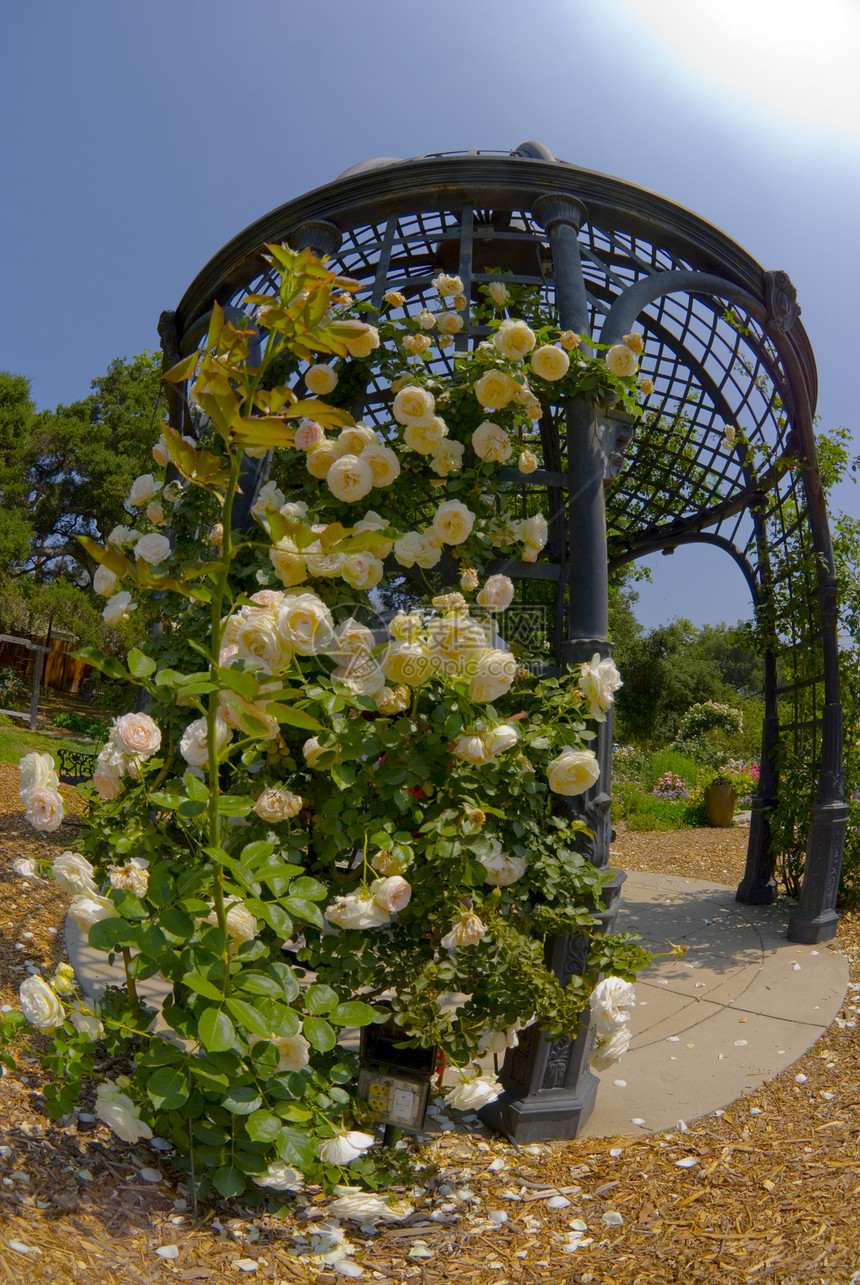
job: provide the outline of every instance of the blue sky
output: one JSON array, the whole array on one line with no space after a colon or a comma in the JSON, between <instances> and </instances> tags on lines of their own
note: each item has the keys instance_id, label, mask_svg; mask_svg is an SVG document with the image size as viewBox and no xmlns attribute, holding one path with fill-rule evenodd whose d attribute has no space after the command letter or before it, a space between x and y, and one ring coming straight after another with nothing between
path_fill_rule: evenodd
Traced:
<instances>
[{"instance_id":1,"label":"blue sky","mask_svg":"<svg viewBox=\"0 0 860 1285\"><path fill-rule=\"evenodd\" d=\"M29 0L6 8L0 69L3 283L0 366L27 375L41 408L81 398L112 358L158 347L157 319L226 240L269 209L330 180L360 158L479 147L507 149L534 137L560 157L660 192L718 225L767 267L790 272L819 364L821 425L858 431L855 309L860 273L856 220L860 201L860 93L851 60L860 45L860 21L850 0L654 0L647 6L623 0L362 0L241 0L79 0ZM655 584L643 586L638 615L648 626L681 613L700 623L746 617L749 602L738 571L711 550L679 550L672 558L653 558ZM837 499L848 511L860 511L856 493L845 488Z\"/></svg>"}]
</instances>

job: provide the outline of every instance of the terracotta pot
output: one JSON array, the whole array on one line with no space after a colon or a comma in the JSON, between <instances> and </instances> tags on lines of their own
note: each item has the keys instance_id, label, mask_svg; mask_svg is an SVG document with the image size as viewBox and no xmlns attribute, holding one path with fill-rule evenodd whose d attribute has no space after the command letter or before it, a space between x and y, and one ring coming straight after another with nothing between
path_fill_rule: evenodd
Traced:
<instances>
[{"instance_id":1,"label":"terracotta pot","mask_svg":"<svg viewBox=\"0 0 860 1285\"><path fill-rule=\"evenodd\" d=\"M734 787L728 783L713 783L705 789L704 800L710 825L723 828L731 826L734 812L736 797Z\"/></svg>"}]
</instances>

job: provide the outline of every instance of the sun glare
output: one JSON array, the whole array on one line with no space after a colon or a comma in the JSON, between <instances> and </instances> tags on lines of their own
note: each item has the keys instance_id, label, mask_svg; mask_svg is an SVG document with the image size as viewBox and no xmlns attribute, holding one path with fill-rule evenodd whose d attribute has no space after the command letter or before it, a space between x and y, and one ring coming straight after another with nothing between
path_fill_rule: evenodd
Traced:
<instances>
[{"instance_id":1,"label":"sun glare","mask_svg":"<svg viewBox=\"0 0 860 1285\"><path fill-rule=\"evenodd\" d=\"M860 6L856 0L707 0L650 0L646 7L637 0L617 0L626 13L671 55L677 70L704 81L702 88L717 89L734 101L737 110L751 103L784 123L825 131L836 139L860 141L860 77L856 71L860 53Z\"/></svg>"}]
</instances>

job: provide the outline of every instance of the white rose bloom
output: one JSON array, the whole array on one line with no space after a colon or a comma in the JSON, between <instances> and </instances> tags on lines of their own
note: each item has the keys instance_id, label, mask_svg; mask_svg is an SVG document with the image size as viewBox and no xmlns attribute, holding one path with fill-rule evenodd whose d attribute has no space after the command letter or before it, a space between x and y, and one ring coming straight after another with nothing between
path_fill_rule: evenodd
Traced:
<instances>
[{"instance_id":1,"label":"white rose bloom","mask_svg":"<svg viewBox=\"0 0 860 1285\"><path fill-rule=\"evenodd\" d=\"M359 456L347 454L335 460L327 472L325 480L329 489L336 498L347 503L353 503L365 497L374 486L374 473L367 460Z\"/></svg>"},{"instance_id":2,"label":"white rose bloom","mask_svg":"<svg viewBox=\"0 0 860 1285\"><path fill-rule=\"evenodd\" d=\"M304 382L309 392L316 396L323 396L333 391L338 381L338 376L329 366L322 364L316 364L305 371Z\"/></svg>"},{"instance_id":3,"label":"white rose bloom","mask_svg":"<svg viewBox=\"0 0 860 1285\"><path fill-rule=\"evenodd\" d=\"M602 659L596 651L589 662L581 664L579 685L589 704L589 711L592 717L597 717L601 710L609 709L613 702L613 693L623 685L617 669L611 657Z\"/></svg>"},{"instance_id":4,"label":"white rose bloom","mask_svg":"<svg viewBox=\"0 0 860 1285\"><path fill-rule=\"evenodd\" d=\"M478 944L482 939L487 929L477 914L468 913L461 918L441 940L441 946L451 951L455 951L459 948Z\"/></svg>"},{"instance_id":5,"label":"white rose bloom","mask_svg":"<svg viewBox=\"0 0 860 1285\"><path fill-rule=\"evenodd\" d=\"M526 450L520 454L517 465L519 472L525 475L531 474L539 468L539 462L537 456L530 450Z\"/></svg>"},{"instance_id":6,"label":"white rose bloom","mask_svg":"<svg viewBox=\"0 0 860 1285\"><path fill-rule=\"evenodd\" d=\"M464 452L465 448L463 443L450 439L444 439L433 449L430 460L430 467L438 476L447 477L452 473L462 469Z\"/></svg>"},{"instance_id":7,"label":"white rose bloom","mask_svg":"<svg viewBox=\"0 0 860 1285\"><path fill-rule=\"evenodd\" d=\"M107 868L111 887L121 889L127 889L140 898L144 897L148 891L149 873L149 863L147 859L134 857L123 865L119 866L114 865Z\"/></svg>"},{"instance_id":8,"label":"white rose bloom","mask_svg":"<svg viewBox=\"0 0 860 1285\"><path fill-rule=\"evenodd\" d=\"M369 554L360 553L350 555L344 558L340 573L343 579L353 588L359 590L368 590L380 583L384 573L384 566L381 560Z\"/></svg>"},{"instance_id":9,"label":"white rose bloom","mask_svg":"<svg viewBox=\"0 0 860 1285\"><path fill-rule=\"evenodd\" d=\"M527 864L524 859L503 851L501 843L497 840L491 840L492 852L478 858L487 870L486 882L492 886L501 887L508 886L518 881L526 872Z\"/></svg>"},{"instance_id":10,"label":"white rose bloom","mask_svg":"<svg viewBox=\"0 0 860 1285\"><path fill-rule=\"evenodd\" d=\"M502 463L508 460L512 453L512 446L510 438L503 428L489 421L484 421L473 433L471 439L472 447L476 455L486 462L493 462Z\"/></svg>"},{"instance_id":11,"label":"white rose bloom","mask_svg":"<svg viewBox=\"0 0 860 1285\"><path fill-rule=\"evenodd\" d=\"M265 608L276 607L283 601L285 595L281 590L265 589L256 592L250 596L250 601L253 605Z\"/></svg>"},{"instance_id":12,"label":"white rose bloom","mask_svg":"<svg viewBox=\"0 0 860 1285\"><path fill-rule=\"evenodd\" d=\"M496 1031L491 1031L482 1036L479 1047L479 1055L484 1056L491 1053L502 1057L508 1048L516 1048L519 1041L518 1033L522 1028L522 1024L518 1019L512 1026Z\"/></svg>"},{"instance_id":13,"label":"white rose bloom","mask_svg":"<svg viewBox=\"0 0 860 1285\"><path fill-rule=\"evenodd\" d=\"M159 749L161 742L161 733L157 725L151 717L144 713L130 712L117 719L112 730L112 737L118 751L122 754L145 760Z\"/></svg>"},{"instance_id":14,"label":"white rose bloom","mask_svg":"<svg viewBox=\"0 0 860 1285\"><path fill-rule=\"evenodd\" d=\"M435 315L425 308L417 314L416 319L421 328L426 331L434 328L436 323Z\"/></svg>"},{"instance_id":15,"label":"white rose bloom","mask_svg":"<svg viewBox=\"0 0 860 1285\"><path fill-rule=\"evenodd\" d=\"M142 535L138 540L134 547L135 558L154 565L162 564L170 557L171 551L170 540L165 536L154 533Z\"/></svg>"},{"instance_id":16,"label":"white rose bloom","mask_svg":"<svg viewBox=\"0 0 860 1285\"><path fill-rule=\"evenodd\" d=\"M448 432L447 425L439 416L433 416L428 423L410 424L404 429L404 442L409 448L422 455L431 455L436 453Z\"/></svg>"},{"instance_id":17,"label":"white rose bloom","mask_svg":"<svg viewBox=\"0 0 860 1285\"><path fill-rule=\"evenodd\" d=\"M133 1143L153 1137L152 1131L147 1124L140 1119L140 1108L111 1080L99 1084L96 1094L95 1113L102 1120L124 1141Z\"/></svg>"},{"instance_id":18,"label":"white rose bloom","mask_svg":"<svg viewBox=\"0 0 860 1285\"><path fill-rule=\"evenodd\" d=\"M470 567L462 570L460 574L460 584L462 589L466 591L472 591L477 589L479 582L477 569Z\"/></svg>"},{"instance_id":19,"label":"white rose bloom","mask_svg":"<svg viewBox=\"0 0 860 1285\"><path fill-rule=\"evenodd\" d=\"M166 441L164 434L161 434L152 449L152 454L155 461L160 467L166 467L169 462L170 457Z\"/></svg>"},{"instance_id":20,"label":"white rose bloom","mask_svg":"<svg viewBox=\"0 0 860 1285\"><path fill-rule=\"evenodd\" d=\"M260 930L256 919L247 909L243 902L237 898L232 898L225 906L225 918L227 932L233 943L238 946L257 937ZM217 913L213 910L207 918L207 922L217 926Z\"/></svg>"},{"instance_id":21,"label":"white rose bloom","mask_svg":"<svg viewBox=\"0 0 860 1285\"><path fill-rule=\"evenodd\" d=\"M645 396L651 396L654 392L654 385L653 381L650 377L644 376L638 381L638 391Z\"/></svg>"},{"instance_id":22,"label":"white rose bloom","mask_svg":"<svg viewBox=\"0 0 860 1285\"><path fill-rule=\"evenodd\" d=\"M481 406L487 409L497 410L506 407L517 393L518 386L515 380L508 374L498 369L491 369L481 376L474 386L475 396Z\"/></svg>"},{"instance_id":23,"label":"white rose bloom","mask_svg":"<svg viewBox=\"0 0 860 1285\"><path fill-rule=\"evenodd\" d=\"M517 538L523 542L526 546L535 548L539 551L546 545L548 538L548 525L546 517L542 514L536 514L519 522L516 529Z\"/></svg>"},{"instance_id":24,"label":"white rose bloom","mask_svg":"<svg viewBox=\"0 0 860 1285\"><path fill-rule=\"evenodd\" d=\"M262 819L269 822L280 822L293 818L298 815L302 808L303 802L302 797L288 790L277 787L270 787L263 790L257 799L253 811Z\"/></svg>"},{"instance_id":25,"label":"white rose bloom","mask_svg":"<svg viewBox=\"0 0 860 1285\"><path fill-rule=\"evenodd\" d=\"M286 595L277 612L277 627L284 641L293 651L306 656L319 654L328 651L332 644L334 632L334 622L330 612L323 601L316 594L306 592Z\"/></svg>"},{"instance_id":26,"label":"white rose bloom","mask_svg":"<svg viewBox=\"0 0 860 1285\"><path fill-rule=\"evenodd\" d=\"M644 351L644 336L642 332L632 332L623 336L623 344L631 350L636 356L641 356Z\"/></svg>"},{"instance_id":27,"label":"white rose bloom","mask_svg":"<svg viewBox=\"0 0 860 1285\"><path fill-rule=\"evenodd\" d=\"M487 292L495 305L500 308L505 306L510 300L511 296L509 291L505 285L499 281L492 281L487 286Z\"/></svg>"},{"instance_id":28,"label":"white rose bloom","mask_svg":"<svg viewBox=\"0 0 860 1285\"><path fill-rule=\"evenodd\" d=\"M253 517L260 521L264 518L268 509L279 510L286 500L285 496L273 481L268 481L259 491L250 511Z\"/></svg>"},{"instance_id":29,"label":"white rose bloom","mask_svg":"<svg viewBox=\"0 0 860 1285\"><path fill-rule=\"evenodd\" d=\"M449 311L443 311L438 314L436 319L438 328L441 334L448 335L458 334L463 328L464 324L464 320L457 312Z\"/></svg>"},{"instance_id":30,"label":"white rose bloom","mask_svg":"<svg viewBox=\"0 0 860 1285\"><path fill-rule=\"evenodd\" d=\"M376 644L374 634L368 627L350 617L335 628L332 647L329 653L339 666L344 666L355 657L367 658Z\"/></svg>"},{"instance_id":31,"label":"white rose bloom","mask_svg":"<svg viewBox=\"0 0 860 1285\"><path fill-rule=\"evenodd\" d=\"M240 620L235 632L235 643L238 649L238 655L246 659L258 661L269 673L275 673L289 665L292 655L278 628L277 617L277 608L274 604L271 608L254 611Z\"/></svg>"},{"instance_id":32,"label":"white rose bloom","mask_svg":"<svg viewBox=\"0 0 860 1285\"><path fill-rule=\"evenodd\" d=\"M493 613L505 611L510 605L514 596L514 584L509 577L502 575L494 575L488 579L485 585L477 595L477 601L480 606Z\"/></svg>"},{"instance_id":33,"label":"white rose bloom","mask_svg":"<svg viewBox=\"0 0 860 1285\"><path fill-rule=\"evenodd\" d=\"M503 1091L503 1087L495 1077L483 1076L475 1076L470 1078L463 1076L459 1083L447 1090L444 1097L446 1105L462 1111L474 1111L496 1100Z\"/></svg>"},{"instance_id":34,"label":"white rose bloom","mask_svg":"<svg viewBox=\"0 0 860 1285\"><path fill-rule=\"evenodd\" d=\"M632 377L638 372L638 361L636 355L624 344L617 344L610 347L605 357L605 363L608 370L613 374L619 377Z\"/></svg>"},{"instance_id":35,"label":"white rose bloom","mask_svg":"<svg viewBox=\"0 0 860 1285\"><path fill-rule=\"evenodd\" d=\"M82 932L86 932L96 923L108 918L119 917L119 913L111 900L107 898L92 894L81 893L72 897L68 911L69 916Z\"/></svg>"},{"instance_id":36,"label":"white rose bloom","mask_svg":"<svg viewBox=\"0 0 860 1285\"><path fill-rule=\"evenodd\" d=\"M374 1143L373 1135L357 1131L350 1131L338 1134L323 1143L320 1148L320 1156L324 1163L339 1166L347 1165L365 1153Z\"/></svg>"},{"instance_id":37,"label":"white rose bloom","mask_svg":"<svg viewBox=\"0 0 860 1285\"><path fill-rule=\"evenodd\" d=\"M369 890L376 904L389 915L395 914L404 909L411 899L412 891L411 885L399 875L392 875L386 878L374 880L371 884Z\"/></svg>"},{"instance_id":38,"label":"white rose bloom","mask_svg":"<svg viewBox=\"0 0 860 1285\"><path fill-rule=\"evenodd\" d=\"M544 345L533 353L530 360L531 368L537 376L547 381L553 382L562 379L568 370L570 365L569 356L564 350L553 345Z\"/></svg>"},{"instance_id":39,"label":"white rose bloom","mask_svg":"<svg viewBox=\"0 0 860 1285\"><path fill-rule=\"evenodd\" d=\"M463 543L471 533L475 520L475 514L457 499L441 504L434 515L432 525L433 530L442 542L449 545L457 545Z\"/></svg>"},{"instance_id":40,"label":"white rose bloom","mask_svg":"<svg viewBox=\"0 0 860 1285\"><path fill-rule=\"evenodd\" d=\"M440 295L444 296L462 294L464 290L464 284L461 277L444 274L440 274L437 278L434 278L432 283Z\"/></svg>"},{"instance_id":41,"label":"white rose bloom","mask_svg":"<svg viewBox=\"0 0 860 1285\"><path fill-rule=\"evenodd\" d=\"M407 614L399 611L389 625L389 631L392 637L400 641L409 641L417 639L421 634L423 629L421 617L414 613Z\"/></svg>"},{"instance_id":42,"label":"white rose bloom","mask_svg":"<svg viewBox=\"0 0 860 1285\"><path fill-rule=\"evenodd\" d=\"M75 1010L69 1015L69 1019L77 1031L86 1035L87 1039L94 1042L102 1037L104 1033L104 1028L102 1023L96 1015L84 1012L80 1010Z\"/></svg>"},{"instance_id":43,"label":"white rose bloom","mask_svg":"<svg viewBox=\"0 0 860 1285\"><path fill-rule=\"evenodd\" d=\"M123 792L122 774L118 766L113 765L99 758L93 773L92 779L93 785L100 799L104 801L112 801L119 797Z\"/></svg>"},{"instance_id":44,"label":"white rose bloom","mask_svg":"<svg viewBox=\"0 0 860 1285\"><path fill-rule=\"evenodd\" d=\"M512 724L500 724L483 734L484 745L489 756L494 757L514 747L518 741L518 731Z\"/></svg>"},{"instance_id":45,"label":"white rose bloom","mask_svg":"<svg viewBox=\"0 0 860 1285\"><path fill-rule=\"evenodd\" d=\"M363 929L374 928L386 925L390 922L390 915L368 894L351 893L336 897L324 912L325 919L343 929Z\"/></svg>"},{"instance_id":46,"label":"white rose bloom","mask_svg":"<svg viewBox=\"0 0 860 1285\"><path fill-rule=\"evenodd\" d=\"M63 801L57 790L47 786L36 786L23 797L26 819L33 828L39 831L51 832L57 829L62 821L64 813Z\"/></svg>"},{"instance_id":47,"label":"white rose bloom","mask_svg":"<svg viewBox=\"0 0 860 1285\"><path fill-rule=\"evenodd\" d=\"M325 479L331 466L340 456L336 443L330 440L324 440L307 450L305 463L308 473L319 481Z\"/></svg>"},{"instance_id":48,"label":"white rose bloom","mask_svg":"<svg viewBox=\"0 0 860 1285\"><path fill-rule=\"evenodd\" d=\"M334 1190L338 1197L329 1204L328 1213L338 1219L351 1219L357 1222L374 1222L378 1220L393 1222L400 1222L413 1212L414 1207L406 1201L399 1201L396 1206L390 1206L382 1196L357 1187L335 1185Z\"/></svg>"},{"instance_id":49,"label":"white rose bloom","mask_svg":"<svg viewBox=\"0 0 860 1285\"><path fill-rule=\"evenodd\" d=\"M109 598L102 612L103 618L110 627L117 627L127 619L131 610L136 609L136 604L132 603L131 593L122 591Z\"/></svg>"},{"instance_id":50,"label":"white rose bloom","mask_svg":"<svg viewBox=\"0 0 860 1285\"><path fill-rule=\"evenodd\" d=\"M53 789L57 789L59 783L55 769L54 760L50 754L32 751L19 759L20 785L19 794L23 801L26 794L38 786L44 786Z\"/></svg>"},{"instance_id":51,"label":"white rose bloom","mask_svg":"<svg viewBox=\"0 0 860 1285\"><path fill-rule=\"evenodd\" d=\"M471 672L469 691L469 698L480 703L491 703L509 690L515 678L517 665L515 657L511 653L488 648L479 657Z\"/></svg>"},{"instance_id":52,"label":"white rose bloom","mask_svg":"<svg viewBox=\"0 0 860 1285\"><path fill-rule=\"evenodd\" d=\"M42 1033L48 1033L62 1025L65 1019L65 1012L54 990L39 975L31 975L19 987L19 997L23 1014L26 1020Z\"/></svg>"},{"instance_id":53,"label":"white rose bloom","mask_svg":"<svg viewBox=\"0 0 860 1285\"><path fill-rule=\"evenodd\" d=\"M304 1182L304 1177L298 1170L282 1161L273 1161L263 1174L257 1175L253 1178L254 1184L259 1187L280 1191L290 1191L300 1189Z\"/></svg>"},{"instance_id":54,"label":"white rose bloom","mask_svg":"<svg viewBox=\"0 0 860 1285\"><path fill-rule=\"evenodd\" d=\"M592 750L577 750L572 747L565 747L559 756L548 765L548 781L552 791L569 797L584 793L598 780L600 771L596 756Z\"/></svg>"},{"instance_id":55,"label":"white rose bloom","mask_svg":"<svg viewBox=\"0 0 860 1285\"><path fill-rule=\"evenodd\" d=\"M306 418L297 428L294 435L294 444L297 449L307 451L324 440L325 433L321 425L315 421Z\"/></svg>"},{"instance_id":56,"label":"white rose bloom","mask_svg":"<svg viewBox=\"0 0 860 1285\"><path fill-rule=\"evenodd\" d=\"M218 712L221 719L232 729L239 729L253 736L268 740L275 740L280 732L280 726L276 718L268 712L266 705L245 700L239 694L223 688L218 697Z\"/></svg>"},{"instance_id":57,"label":"white rose bloom","mask_svg":"<svg viewBox=\"0 0 860 1285\"><path fill-rule=\"evenodd\" d=\"M380 346L380 337L378 331L374 326L366 324L357 337L345 340L346 346L350 356L357 359L363 359L369 357L372 352Z\"/></svg>"},{"instance_id":58,"label":"white rose bloom","mask_svg":"<svg viewBox=\"0 0 860 1285\"><path fill-rule=\"evenodd\" d=\"M72 851L64 851L52 862L52 872L55 880L63 892L70 896L86 893L98 893L94 878L94 868L85 857Z\"/></svg>"},{"instance_id":59,"label":"white rose bloom","mask_svg":"<svg viewBox=\"0 0 860 1285\"><path fill-rule=\"evenodd\" d=\"M191 722L186 728L180 740L180 753L188 764L198 767L204 767L208 764L207 719L202 717ZM216 748L219 753L232 737L232 730L219 714L216 718L215 726Z\"/></svg>"},{"instance_id":60,"label":"white rose bloom","mask_svg":"<svg viewBox=\"0 0 860 1285\"><path fill-rule=\"evenodd\" d=\"M346 666L333 670L332 678L343 683L356 695L371 697L375 699L382 691L385 686L385 675L379 664L374 660L353 658Z\"/></svg>"},{"instance_id":61,"label":"white rose bloom","mask_svg":"<svg viewBox=\"0 0 860 1285\"><path fill-rule=\"evenodd\" d=\"M392 409L393 416L398 423L404 426L415 424L427 425L431 422L435 413L435 399L429 391L418 386L410 385L400 390L395 396Z\"/></svg>"},{"instance_id":62,"label":"white rose bloom","mask_svg":"<svg viewBox=\"0 0 860 1285\"><path fill-rule=\"evenodd\" d=\"M630 1014L626 1011L636 1005L635 988L633 984L617 976L609 976L602 979L595 985L590 998L590 1026L598 1035L605 1034L630 1021Z\"/></svg>"},{"instance_id":63,"label":"white rose bloom","mask_svg":"<svg viewBox=\"0 0 860 1285\"><path fill-rule=\"evenodd\" d=\"M146 511L146 515L148 519L153 525L158 526L163 525L165 518L164 510L162 504L157 501L151 501L147 506Z\"/></svg>"},{"instance_id":64,"label":"white rose bloom","mask_svg":"<svg viewBox=\"0 0 860 1285\"><path fill-rule=\"evenodd\" d=\"M28 857L21 857L14 860L12 864L13 871L20 877L27 881L42 882L36 859Z\"/></svg>"},{"instance_id":65,"label":"white rose bloom","mask_svg":"<svg viewBox=\"0 0 860 1285\"><path fill-rule=\"evenodd\" d=\"M269 557L276 574L281 581L287 588L296 586L305 582L307 578L307 565L304 557L290 548L283 548L284 542L279 542L269 550Z\"/></svg>"},{"instance_id":66,"label":"white rose bloom","mask_svg":"<svg viewBox=\"0 0 860 1285\"><path fill-rule=\"evenodd\" d=\"M378 487L385 487L391 485L400 474L400 466L398 458L393 450L376 442L372 442L361 449L360 458L370 467L373 477L373 486Z\"/></svg>"},{"instance_id":67,"label":"white rose bloom","mask_svg":"<svg viewBox=\"0 0 860 1285\"><path fill-rule=\"evenodd\" d=\"M133 507L141 507L154 498L163 485L160 481L156 481L153 475L147 473L137 477L133 483L127 502Z\"/></svg>"},{"instance_id":68,"label":"white rose bloom","mask_svg":"<svg viewBox=\"0 0 860 1285\"><path fill-rule=\"evenodd\" d=\"M478 766L486 764L490 758L481 735L468 733L459 737L454 744L453 751L455 756L465 761Z\"/></svg>"},{"instance_id":69,"label":"white rose bloom","mask_svg":"<svg viewBox=\"0 0 860 1285\"><path fill-rule=\"evenodd\" d=\"M404 684L410 687L417 687L430 679L439 667L424 648L416 642L403 641L389 644L381 658L381 666L385 677L397 685Z\"/></svg>"},{"instance_id":70,"label":"white rose bloom","mask_svg":"<svg viewBox=\"0 0 860 1285\"><path fill-rule=\"evenodd\" d=\"M492 338L492 342L497 351L504 357L513 361L519 361L534 348L536 338L534 332L522 320L505 319Z\"/></svg>"},{"instance_id":71,"label":"white rose bloom","mask_svg":"<svg viewBox=\"0 0 860 1285\"><path fill-rule=\"evenodd\" d=\"M416 355L425 352L430 346L432 341L426 334L409 334L404 337L403 342L403 347L404 351L411 355Z\"/></svg>"},{"instance_id":72,"label":"white rose bloom","mask_svg":"<svg viewBox=\"0 0 860 1285\"><path fill-rule=\"evenodd\" d=\"M343 428L336 439L336 444L340 455L351 454L360 455L365 448L373 444L380 445L374 429L361 423Z\"/></svg>"},{"instance_id":73,"label":"white rose bloom","mask_svg":"<svg viewBox=\"0 0 860 1285\"><path fill-rule=\"evenodd\" d=\"M604 1036L598 1038L589 1056L588 1063L590 1069L594 1072L598 1072L606 1070L619 1061L623 1054L628 1050L631 1040L631 1033L628 1026L618 1026Z\"/></svg>"},{"instance_id":74,"label":"white rose bloom","mask_svg":"<svg viewBox=\"0 0 860 1285\"><path fill-rule=\"evenodd\" d=\"M94 591L99 595L108 596L112 594L117 583L117 576L105 566L99 565L94 573L92 582Z\"/></svg>"},{"instance_id":75,"label":"white rose bloom","mask_svg":"<svg viewBox=\"0 0 860 1285\"><path fill-rule=\"evenodd\" d=\"M447 673L455 672L477 657L486 649L488 639L483 625L464 612L452 611L429 622L427 634L427 649L431 659Z\"/></svg>"},{"instance_id":76,"label":"white rose bloom","mask_svg":"<svg viewBox=\"0 0 860 1285\"><path fill-rule=\"evenodd\" d=\"M411 703L411 697L408 687L402 685L393 689L387 686L383 687L376 697L376 706L378 711L386 717L393 716L408 709Z\"/></svg>"},{"instance_id":77,"label":"white rose bloom","mask_svg":"<svg viewBox=\"0 0 860 1285\"><path fill-rule=\"evenodd\" d=\"M266 1036L267 1040L275 1046L279 1054L278 1073L297 1071L308 1065L310 1044L302 1035L298 1034L291 1037L283 1037L273 1033ZM252 1036L251 1044L255 1044L259 1041Z\"/></svg>"}]
</instances>

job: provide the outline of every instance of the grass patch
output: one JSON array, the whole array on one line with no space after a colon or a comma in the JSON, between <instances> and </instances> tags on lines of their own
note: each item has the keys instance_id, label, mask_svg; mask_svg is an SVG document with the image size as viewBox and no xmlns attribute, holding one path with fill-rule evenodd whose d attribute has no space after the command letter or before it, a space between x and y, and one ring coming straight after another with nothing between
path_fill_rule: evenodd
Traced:
<instances>
[{"instance_id":1,"label":"grass patch","mask_svg":"<svg viewBox=\"0 0 860 1285\"><path fill-rule=\"evenodd\" d=\"M0 762L17 763L21 757L32 751L55 754L58 749L67 749L79 752L82 748L82 742L72 737L58 737L35 732L12 726L0 727Z\"/></svg>"}]
</instances>

